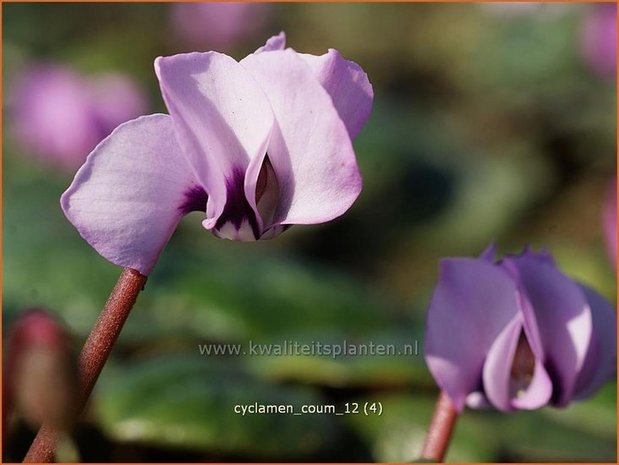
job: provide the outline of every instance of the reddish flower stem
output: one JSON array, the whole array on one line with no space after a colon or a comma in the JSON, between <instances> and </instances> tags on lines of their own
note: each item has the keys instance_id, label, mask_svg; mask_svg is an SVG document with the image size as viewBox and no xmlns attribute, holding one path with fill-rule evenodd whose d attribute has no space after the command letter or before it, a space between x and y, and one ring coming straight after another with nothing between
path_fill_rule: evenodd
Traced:
<instances>
[{"instance_id":1,"label":"reddish flower stem","mask_svg":"<svg viewBox=\"0 0 619 465\"><path fill-rule=\"evenodd\" d=\"M436 403L434 412L424 444L421 455L421 459L437 462L443 462L447 449L449 445L458 414L448 396L442 390Z\"/></svg>"},{"instance_id":2,"label":"reddish flower stem","mask_svg":"<svg viewBox=\"0 0 619 465\"><path fill-rule=\"evenodd\" d=\"M136 300L139 293L145 285L147 278L134 269L124 268L82 350L78 362L80 389L78 400L78 412L83 409L106 362L116 340ZM42 425L23 461L29 463L53 462L56 439L55 433L48 425Z\"/></svg>"}]
</instances>

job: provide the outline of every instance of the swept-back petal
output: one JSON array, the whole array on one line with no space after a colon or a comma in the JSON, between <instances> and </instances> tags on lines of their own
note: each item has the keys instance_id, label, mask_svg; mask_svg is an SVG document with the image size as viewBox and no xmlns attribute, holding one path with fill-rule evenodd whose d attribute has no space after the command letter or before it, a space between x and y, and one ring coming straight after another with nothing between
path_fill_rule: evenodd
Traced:
<instances>
[{"instance_id":1,"label":"swept-back petal","mask_svg":"<svg viewBox=\"0 0 619 465\"><path fill-rule=\"evenodd\" d=\"M486 355L493 343L506 326L516 318L519 311L516 300L516 285L507 273L482 259L453 258L441 260L439 281L434 291L429 308L426 323L425 357L430 370L440 387L447 393L458 410L463 408L467 395L477 390L482 381L482 369Z\"/></svg>"},{"instance_id":2,"label":"swept-back petal","mask_svg":"<svg viewBox=\"0 0 619 465\"><path fill-rule=\"evenodd\" d=\"M214 227L223 211L231 188L235 193L243 182L243 175L239 178L238 173L244 174L251 160L264 157L273 124L273 113L263 90L244 68L232 58L216 52L182 54L155 59L155 67L164 99L172 117L178 141L194 170L196 176L209 194L207 217L203 224L208 230ZM241 210L247 206L238 206Z\"/></svg>"},{"instance_id":3,"label":"swept-back petal","mask_svg":"<svg viewBox=\"0 0 619 465\"><path fill-rule=\"evenodd\" d=\"M77 173L71 185L61 197L61 206L68 219L77 229L83 238L104 257L116 265L133 268L146 275L150 272L158 257L183 215L191 208L195 192L201 192L176 142L171 119L166 115L150 115L122 124L97 146ZM204 197L203 208L207 207Z\"/></svg>"},{"instance_id":4,"label":"swept-back petal","mask_svg":"<svg viewBox=\"0 0 619 465\"><path fill-rule=\"evenodd\" d=\"M552 378L554 387L552 403L558 406L565 406L571 399L578 374L582 368L591 337L592 328L590 308L581 289L571 280L564 275L546 259L528 255L518 257L506 258L503 262L517 272L521 295L524 300L522 308L526 318L532 316L539 331L540 342L544 352L544 365Z\"/></svg>"},{"instance_id":5,"label":"swept-back petal","mask_svg":"<svg viewBox=\"0 0 619 465\"><path fill-rule=\"evenodd\" d=\"M308 65L292 49L250 55L240 62L259 83L268 97L276 119L268 148L269 159L277 176L280 193L280 201L277 212L274 216L274 224L308 224L328 221L341 215L350 207L361 191L361 179L349 135L328 94L314 76ZM252 169L252 173L258 173L259 169Z\"/></svg>"},{"instance_id":6,"label":"swept-back petal","mask_svg":"<svg viewBox=\"0 0 619 465\"><path fill-rule=\"evenodd\" d=\"M596 292L586 286L580 285L585 295L591 311L593 329L591 341L584 364L578 376L574 394L574 399L583 399L595 393L602 385L616 374L616 365L617 317L615 311L609 302Z\"/></svg>"},{"instance_id":7,"label":"swept-back petal","mask_svg":"<svg viewBox=\"0 0 619 465\"><path fill-rule=\"evenodd\" d=\"M311 68L314 74L330 96L352 139L358 135L370 115L373 101L373 88L364 70L357 63L345 59L336 49L329 49L327 53L319 56L308 54L299 54Z\"/></svg>"}]
</instances>

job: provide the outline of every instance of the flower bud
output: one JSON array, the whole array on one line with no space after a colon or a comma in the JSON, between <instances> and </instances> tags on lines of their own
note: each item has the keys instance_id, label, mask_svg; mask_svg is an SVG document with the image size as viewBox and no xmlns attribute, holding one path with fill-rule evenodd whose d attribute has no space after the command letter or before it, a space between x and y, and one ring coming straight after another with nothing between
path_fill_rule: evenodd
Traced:
<instances>
[{"instance_id":1,"label":"flower bud","mask_svg":"<svg viewBox=\"0 0 619 465\"><path fill-rule=\"evenodd\" d=\"M59 322L43 309L32 309L24 313L16 322L10 330L7 349L6 380L9 398L17 414L21 416L35 428L45 423L58 430L66 430L70 428L76 416L77 391L77 372L74 358L71 351L71 342L69 334Z\"/></svg>"}]
</instances>

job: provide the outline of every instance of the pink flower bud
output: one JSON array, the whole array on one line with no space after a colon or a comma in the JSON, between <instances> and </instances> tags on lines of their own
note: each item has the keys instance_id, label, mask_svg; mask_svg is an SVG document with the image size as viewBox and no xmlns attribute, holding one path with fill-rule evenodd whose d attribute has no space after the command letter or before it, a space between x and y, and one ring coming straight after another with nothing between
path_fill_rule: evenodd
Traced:
<instances>
[{"instance_id":1,"label":"pink flower bud","mask_svg":"<svg viewBox=\"0 0 619 465\"><path fill-rule=\"evenodd\" d=\"M61 324L45 310L33 309L26 312L16 321L9 333L5 371L7 396L16 413L35 427L45 423L59 430L67 430L75 419L77 391L77 374L75 361L72 355L70 336Z\"/></svg>"}]
</instances>

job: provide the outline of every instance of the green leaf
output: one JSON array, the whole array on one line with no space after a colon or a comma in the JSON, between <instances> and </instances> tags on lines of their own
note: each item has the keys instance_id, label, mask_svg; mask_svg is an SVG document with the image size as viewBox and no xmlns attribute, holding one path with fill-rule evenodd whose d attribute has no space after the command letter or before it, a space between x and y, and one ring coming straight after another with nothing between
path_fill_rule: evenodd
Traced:
<instances>
[{"instance_id":1,"label":"green leaf","mask_svg":"<svg viewBox=\"0 0 619 465\"><path fill-rule=\"evenodd\" d=\"M257 414L243 416L234 412L235 405L265 404L292 405L299 412L302 404L320 404L325 403L315 392L307 388L284 387L262 382L242 373L232 364L194 356L171 356L153 359L109 370L96 391L96 415L107 434L118 440L142 443L156 443L167 447L186 448L220 454L246 455L252 457L301 457L323 448L334 435L333 417L325 415Z\"/></svg>"},{"instance_id":2,"label":"green leaf","mask_svg":"<svg viewBox=\"0 0 619 465\"><path fill-rule=\"evenodd\" d=\"M565 462L582 461L615 462L615 426L610 417L615 415L614 390L612 383L601 392L591 406L587 401L559 410L548 407L537 411L520 411L508 414L490 410L486 411L466 409L457 419L454 433L447 452L446 460L461 462L535 462L556 461ZM383 414L379 416L349 415L345 419L370 444L376 461L387 462L413 461L419 455L434 408L435 398L422 394L417 396L387 395L358 399L359 403L369 401L383 403ZM596 427L591 426L596 410L606 401L607 414L601 416L601 424Z\"/></svg>"},{"instance_id":3,"label":"green leaf","mask_svg":"<svg viewBox=\"0 0 619 465\"><path fill-rule=\"evenodd\" d=\"M503 415L496 427L497 433L501 438L508 461L541 462L616 462L616 429L613 424L609 430L602 432L591 428L593 409L587 416L589 421L576 420L580 409L585 409L589 408L586 401L581 406L572 405L560 411L548 407L539 411L529 412L519 412L512 415ZM612 415L615 415L616 407L612 405ZM573 421L566 421L571 416ZM604 417L600 420L604 423Z\"/></svg>"},{"instance_id":4,"label":"green leaf","mask_svg":"<svg viewBox=\"0 0 619 465\"><path fill-rule=\"evenodd\" d=\"M543 414L550 419L560 424L581 429L591 434L607 439L611 439L615 438L617 421L616 412L616 381L607 384L593 397L584 401L575 402L564 409L546 409L542 410Z\"/></svg>"},{"instance_id":5,"label":"green leaf","mask_svg":"<svg viewBox=\"0 0 619 465\"><path fill-rule=\"evenodd\" d=\"M358 403L371 402L381 402L383 407L381 416L350 415L346 416L350 425L361 434L371 446L375 460L379 462L410 462L419 457L428 426L434 409L435 397L427 395L408 396L402 395L387 395L360 399ZM496 456L498 442L492 436L492 428L475 418L465 414L458 418L455 431L447 453L447 459L462 462L491 462Z\"/></svg>"},{"instance_id":6,"label":"green leaf","mask_svg":"<svg viewBox=\"0 0 619 465\"><path fill-rule=\"evenodd\" d=\"M248 368L258 376L268 379L291 381L335 387L365 387L398 388L414 386L418 388L432 388L436 385L426 368L422 352L422 340L419 327L404 326L400 328L391 328L371 331L355 339L347 339L346 332L333 330L326 333L319 332L290 335L290 340L311 345L320 342L323 346L329 344L343 350L343 344L352 345L358 355L343 355L339 356L315 354L311 355L263 356L247 356L245 362ZM362 350L369 350L370 344L396 350L396 355L360 354ZM270 340L277 345L282 340Z\"/></svg>"}]
</instances>

